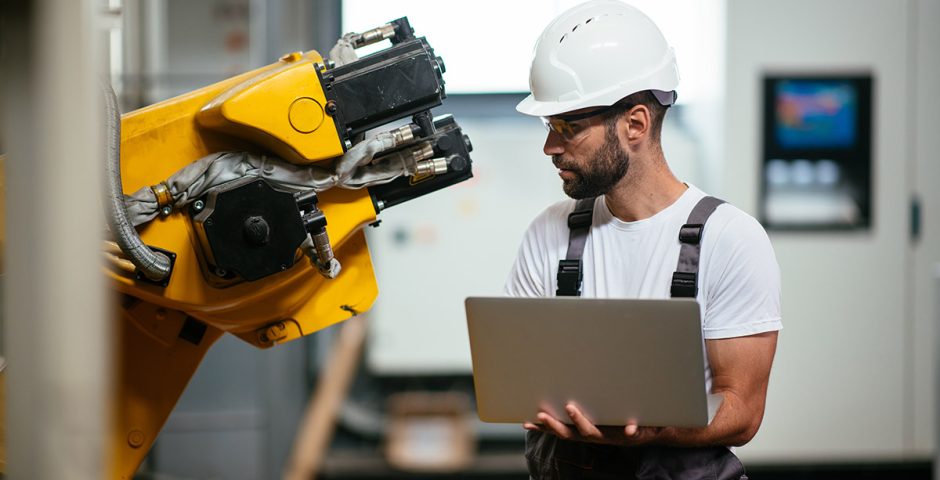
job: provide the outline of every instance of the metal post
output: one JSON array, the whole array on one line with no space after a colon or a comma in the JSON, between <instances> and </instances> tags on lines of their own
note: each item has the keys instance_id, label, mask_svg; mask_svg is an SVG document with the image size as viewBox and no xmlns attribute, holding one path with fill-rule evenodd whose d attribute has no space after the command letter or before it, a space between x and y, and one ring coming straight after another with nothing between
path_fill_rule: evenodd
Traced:
<instances>
[{"instance_id":1,"label":"metal post","mask_svg":"<svg viewBox=\"0 0 940 480\"><path fill-rule=\"evenodd\" d=\"M2 62L2 145L8 155L4 167L6 221L4 298L7 411L7 476L11 479L99 479L107 476L106 437L109 407L111 338L99 252L103 228L101 167L104 163L101 98L97 80L105 71L99 62L102 32L95 25L107 2L88 0L3 0L0 58Z\"/></svg>"}]
</instances>

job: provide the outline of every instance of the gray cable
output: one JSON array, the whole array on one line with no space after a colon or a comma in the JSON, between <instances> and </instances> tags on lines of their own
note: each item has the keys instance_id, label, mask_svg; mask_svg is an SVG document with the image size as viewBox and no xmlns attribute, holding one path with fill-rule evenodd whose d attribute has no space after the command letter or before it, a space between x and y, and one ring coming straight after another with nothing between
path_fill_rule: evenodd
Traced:
<instances>
[{"instance_id":1,"label":"gray cable","mask_svg":"<svg viewBox=\"0 0 940 480\"><path fill-rule=\"evenodd\" d=\"M105 100L107 119L107 186L108 226L121 250L139 270L150 280L157 281L165 279L170 274L170 260L165 254L154 252L141 241L135 228L128 220L124 199L120 168L121 120L115 92L110 86L102 82Z\"/></svg>"}]
</instances>

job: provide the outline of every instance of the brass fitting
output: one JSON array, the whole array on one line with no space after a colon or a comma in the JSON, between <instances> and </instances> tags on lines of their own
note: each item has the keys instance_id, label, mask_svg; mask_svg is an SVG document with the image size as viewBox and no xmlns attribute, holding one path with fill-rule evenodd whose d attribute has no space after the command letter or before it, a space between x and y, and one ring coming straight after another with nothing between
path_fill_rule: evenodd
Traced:
<instances>
[{"instance_id":1,"label":"brass fitting","mask_svg":"<svg viewBox=\"0 0 940 480\"><path fill-rule=\"evenodd\" d=\"M169 186L165 181L150 187L156 198L158 204L158 208L164 216L165 216L172 212L172 206L173 198Z\"/></svg>"}]
</instances>

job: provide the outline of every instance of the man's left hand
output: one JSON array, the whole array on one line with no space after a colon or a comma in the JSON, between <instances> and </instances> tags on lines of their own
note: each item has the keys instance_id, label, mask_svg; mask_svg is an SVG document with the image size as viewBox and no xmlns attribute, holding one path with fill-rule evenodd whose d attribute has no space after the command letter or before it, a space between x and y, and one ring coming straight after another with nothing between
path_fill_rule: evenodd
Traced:
<instances>
[{"instance_id":1,"label":"man's left hand","mask_svg":"<svg viewBox=\"0 0 940 480\"><path fill-rule=\"evenodd\" d=\"M566 440L615 445L641 445L655 438L662 428L656 427L639 427L635 421L630 421L623 427L596 426L587 418L575 404L570 402L564 407L574 428L544 411L538 413L537 418L541 425L526 422L523 426L526 430L545 432Z\"/></svg>"}]
</instances>

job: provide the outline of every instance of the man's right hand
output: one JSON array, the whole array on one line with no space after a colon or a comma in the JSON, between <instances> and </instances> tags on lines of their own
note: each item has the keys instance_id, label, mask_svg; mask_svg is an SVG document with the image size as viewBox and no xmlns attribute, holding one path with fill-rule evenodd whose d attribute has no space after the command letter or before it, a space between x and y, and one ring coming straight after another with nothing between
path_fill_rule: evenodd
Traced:
<instances>
[{"instance_id":1,"label":"man's right hand","mask_svg":"<svg viewBox=\"0 0 940 480\"><path fill-rule=\"evenodd\" d=\"M662 428L658 427L640 427L633 420L623 427L599 426L593 424L573 402L569 402L565 407L573 428L545 411L541 411L536 415L541 424L525 422L522 426L527 430L548 433L563 439L568 440L602 444L629 446L641 445L649 442L658 436Z\"/></svg>"}]
</instances>

